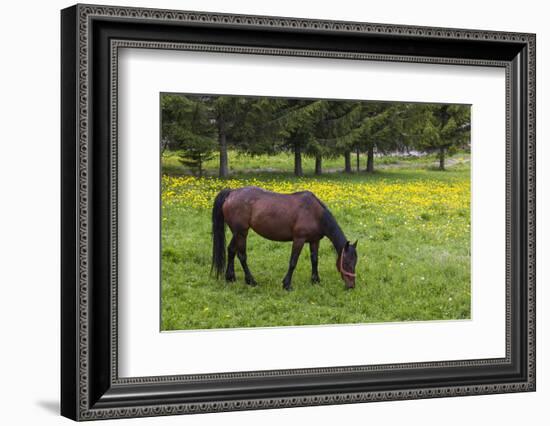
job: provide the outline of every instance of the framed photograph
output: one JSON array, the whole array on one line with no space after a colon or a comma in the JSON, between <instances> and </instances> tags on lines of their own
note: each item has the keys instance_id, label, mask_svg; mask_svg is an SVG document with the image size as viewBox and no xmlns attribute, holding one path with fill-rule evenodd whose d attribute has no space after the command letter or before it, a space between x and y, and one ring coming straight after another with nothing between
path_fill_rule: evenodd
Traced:
<instances>
[{"instance_id":1,"label":"framed photograph","mask_svg":"<svg viewBox=\"0 0 550 426\"><path fill-rule=\"evenodd\" d=\"M535 34L502 32L84 5L77 5L61 11L62 89L62 151L61 414L75 420L84 420L535 391Z\"/></svg>"}]
</instances>

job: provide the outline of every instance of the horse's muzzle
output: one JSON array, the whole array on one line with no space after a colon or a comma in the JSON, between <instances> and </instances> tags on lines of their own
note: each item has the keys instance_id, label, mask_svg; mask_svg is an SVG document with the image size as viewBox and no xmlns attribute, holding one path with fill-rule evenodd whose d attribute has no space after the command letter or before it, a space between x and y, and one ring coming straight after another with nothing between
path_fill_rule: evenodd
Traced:
<instances>
[{"instance_id":1,"label":"horse's muzzle","mask_svg":"<svg viewBox=\"0 0 550 426\"><path fill-rule=\"evenodd\" d=\"M345 289L347 290L354 289L355 287L355 281L350 281L344 280L345 284Z\"/></svg>"}]
</instances>

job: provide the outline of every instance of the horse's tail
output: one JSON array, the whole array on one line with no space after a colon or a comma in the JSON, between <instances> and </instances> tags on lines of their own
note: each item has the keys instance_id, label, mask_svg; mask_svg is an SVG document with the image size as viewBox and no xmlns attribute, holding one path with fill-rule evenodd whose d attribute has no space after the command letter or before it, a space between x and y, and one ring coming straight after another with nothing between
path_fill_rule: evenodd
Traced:
<instances>
[{"instance_id":1,"label":"horse's tail","mask_svg":"<svg viewBox=\"0 0 550 426\"><path fill-rule=\"evenodd\" d=\"M213 244L211 272L215 270L216 277L219 278L225 268L226 262L225 239L225 222L222 208L225 201L231 190L229 189L224 189L219 192L214 201L212 212L212 242Z\"/></svg>"}]
</instances>

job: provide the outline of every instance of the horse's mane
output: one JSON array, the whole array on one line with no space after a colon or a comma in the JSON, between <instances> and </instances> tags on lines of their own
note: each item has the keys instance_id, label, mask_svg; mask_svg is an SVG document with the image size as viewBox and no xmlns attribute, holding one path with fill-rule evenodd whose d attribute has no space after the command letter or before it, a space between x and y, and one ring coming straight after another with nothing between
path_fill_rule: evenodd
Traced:
<instances>
[{"instance_id":1,"label":"horse's mane","mask_svg":"<svg viewBox=\"0 0 550 426\"><path fill-rule=\"evenodd\" d=\"M322 219L321 224L322 222L323 231L328 238L332 241L334 245L336 250L338 251L340 246L344 244L347 240L342 230L329 208L314 194L312 194L313 196L322 207L323 209Z\"/></svg>"}]
</instances>

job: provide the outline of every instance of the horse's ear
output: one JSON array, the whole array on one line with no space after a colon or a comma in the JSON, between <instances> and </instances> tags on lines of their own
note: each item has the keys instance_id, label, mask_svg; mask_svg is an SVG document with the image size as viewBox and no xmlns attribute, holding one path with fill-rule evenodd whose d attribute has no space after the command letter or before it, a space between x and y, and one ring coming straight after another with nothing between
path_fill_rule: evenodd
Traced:
<instances>
[{"instance_id":1,"label":"horse's ear","mask_svg":"<svg viewBox=\"0 0 550 426\"><path fill-rule=\"evenodd\" d=\"M357 247L358 240L357 240L351 245L355 248Z\"/></svg>"},{"instance_id":2,"label":"horse's ear","mask_svg":"<svg viewBox=\"0 0 550 426\"><path fill-rule=\"evenodd\" d=\"M347 251L349 249L350 243L349 241L346 241L345 246L345 250Z\"/></svg>"}]
</instances>

